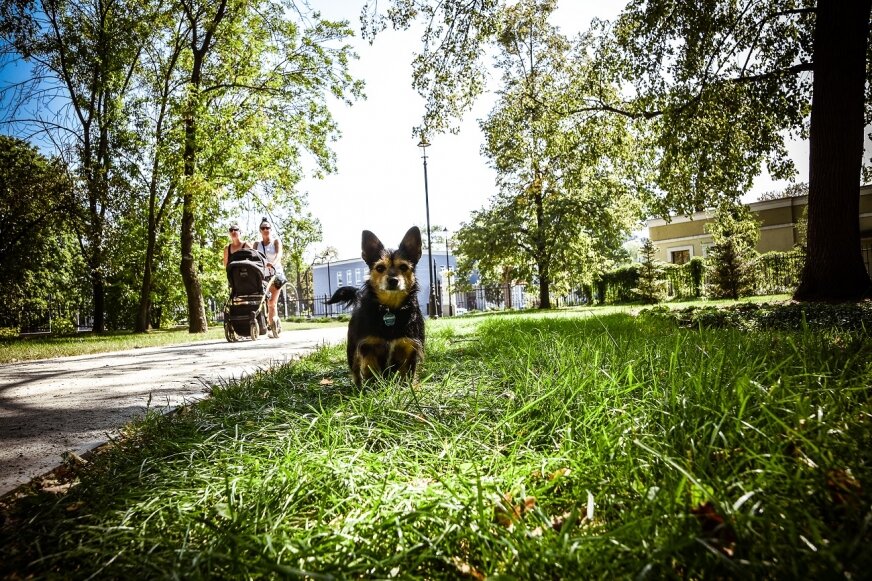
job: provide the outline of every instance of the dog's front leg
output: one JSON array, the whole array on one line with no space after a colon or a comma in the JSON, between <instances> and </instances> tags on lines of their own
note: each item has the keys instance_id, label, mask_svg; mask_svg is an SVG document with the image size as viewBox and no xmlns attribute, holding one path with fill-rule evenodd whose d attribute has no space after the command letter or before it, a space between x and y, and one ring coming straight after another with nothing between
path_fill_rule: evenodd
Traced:
<instances>
[{"instance_id":1,"label":"dog's front leg","mask_svg":"<svg viewBox=\"0 0 872 581\"><path fill-rule=\"evenodd\" d=\"M352 373L355 384L359 386L367 379L375 375L379 375L387 365L388 353L388 345L386 341L378 337L371 336L365 338L358 342L352 368Z\"/></svg>"}]
</instances>

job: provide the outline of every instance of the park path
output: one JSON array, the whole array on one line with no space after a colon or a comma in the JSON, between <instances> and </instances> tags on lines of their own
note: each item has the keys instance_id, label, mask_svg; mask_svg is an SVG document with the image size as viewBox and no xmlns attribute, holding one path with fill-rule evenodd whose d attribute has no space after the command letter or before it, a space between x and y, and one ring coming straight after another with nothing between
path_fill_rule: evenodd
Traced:
<instances>
[{"instance_id":1,"label":"park path","mask_svg":"<svg viewBox=\"0 0 872 581\"><path fill-rule=\"evenodd\" d=\"M146 411L149 401L152 408L171 409L181 404L206 397L210 385L240 377L257 370L285 363L313 350L324 343L338 343L346 337L345 326L307 330L285 331L279 338L231 343L217 340L92 355L23 362L0 365L0 496L60 465L62 452L71 451L81 454L116 436L122 426Z\"/></svg>"}]
</instances>

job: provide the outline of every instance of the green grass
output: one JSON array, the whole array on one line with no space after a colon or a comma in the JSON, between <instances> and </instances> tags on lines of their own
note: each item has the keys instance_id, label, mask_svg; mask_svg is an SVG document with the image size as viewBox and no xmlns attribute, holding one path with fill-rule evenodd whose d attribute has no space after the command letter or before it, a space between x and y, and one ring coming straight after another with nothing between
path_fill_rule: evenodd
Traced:
<instances>
[{"instance_id":1,"label":"green grass","mask_svg":"<svg viewBox=\"0 0 872 581\"><path fill-rule=\"evenodd\" d=\"M103 334L81 333L71 336L33 336L0 339L0 364L22 361L68 356L83 355L184 343L215 340L224 338L223 326L218 324L210 326L206 334L191 334L185 329L161 330L152 331L146 334L136 334L129 331L108 332ZM347 323L335 322L286 322L281 323L283 331L319 328L326 326L340 326Z\"/></svg>"},{"instance_id":2,"label":"green grass","mask_svg":"<svg viewBox=\"0 0 872 581\"><path fill-rule=\"evenodd\" d=\"M9 508L2 531L10 540L0 550L0 573L81 578L161 577L236 578L303 576L314 578L452 578L483 575L513 578L794 578L865 577L872 566L869 496L872 480L872 345L867 336L829 331L779 332L681 329L666 321L595 312L584 316L506 316L438 321L428 327L427 358L418 390L396 382L381 382L357 391L348 381L342 347L329 348L270 373L215 388L211 398L170 416L152 415L129 429L128 435L79 474L80 482L64 495L37 492Z\"/></svg>"}]
</instances>

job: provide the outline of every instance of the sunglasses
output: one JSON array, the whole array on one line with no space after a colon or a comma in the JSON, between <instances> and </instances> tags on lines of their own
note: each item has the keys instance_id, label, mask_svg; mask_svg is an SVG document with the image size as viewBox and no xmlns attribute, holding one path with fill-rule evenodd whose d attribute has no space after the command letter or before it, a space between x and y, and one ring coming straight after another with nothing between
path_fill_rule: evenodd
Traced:
<instances>
[{"instance_id":1,"label":"sunglasses","mask_svg":"<svg viewBox=\"0 0 872 581\"><path fill-rule=\"evenodd\" d=\"M271 227L267 226L259 228L262 230L271 230Z\"/></svg>"},{"instance_id":2,"label":"sunglasses","mask_svg":"<svg viewBox=\"0 0 872 581\"><path fill-rule=\"evenodd\" d=\"M238 228L230 228L229 231L232 232L238 232L241 230Z\"/></svg>"}]
</instances>

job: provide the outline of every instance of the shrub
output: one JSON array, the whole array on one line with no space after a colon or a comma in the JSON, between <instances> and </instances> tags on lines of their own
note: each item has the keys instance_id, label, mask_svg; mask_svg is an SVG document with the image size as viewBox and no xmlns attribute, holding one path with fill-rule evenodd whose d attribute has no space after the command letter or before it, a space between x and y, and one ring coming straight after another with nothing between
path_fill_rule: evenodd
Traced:
<instances>
[{"instance_id":1,"label":"shrub","mask_svg":"<svg viewBox=\"0 0 872 581\"><path fill-rule=\"evenodd\" d=\"M866 301L858 304L797 303L775 304L742 303L725 307L708 306L700 307L693 306L682 309L671 310L666 307L656 307L639 312L640 317L662 320L670 320L679 326L688 327L721 328L737 328L747 330L756 330L760 329L794 331L807 328L817 330L831 330L872 334L872 302Z\"/></svg>"},{"instance_id":2,"label":"shrub","mask_svg":"<svg viewBox=\"0 0 872 581\"><path fill-rule=\"evenodd\" d=\"M60 336L67 335L74 335L77 331L77 327L69 318L56 318L51 320L51 334Z\"/></svg>"},{"instance_id":3,"label":"shrub","mask_svg":"<svg viewBox=\"0 0 872 581\"><path fill-rule=\"evenodd\" d=\"M753 260L756 255L755 247L760 235L758 225L747 206L731 203L724 203L718 207L713 220L706 225L714 243L709 251L710 263L709 291L712 297L735 299L753 294Z\"/></svg>"},{"instance_id":4,"label":"shrub","mask_svg":"<svg viewBox=\"0 0 872 581\"><path fill-rule=\"evenodd\" d=\"M642 245L640 252L642 259L641 265L637 269L637 286L631 290L645 303L656 303L666 299L666 282L663 278L663 270L660 264L654 260L654 255L657 249L649 238L645 238Z\"/></svg>"}]
</instances>

